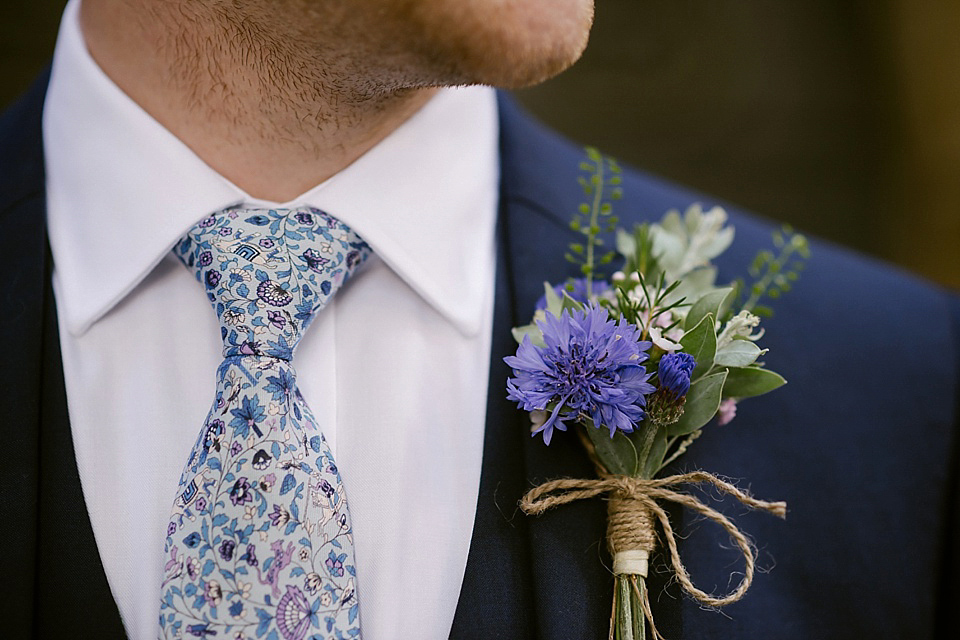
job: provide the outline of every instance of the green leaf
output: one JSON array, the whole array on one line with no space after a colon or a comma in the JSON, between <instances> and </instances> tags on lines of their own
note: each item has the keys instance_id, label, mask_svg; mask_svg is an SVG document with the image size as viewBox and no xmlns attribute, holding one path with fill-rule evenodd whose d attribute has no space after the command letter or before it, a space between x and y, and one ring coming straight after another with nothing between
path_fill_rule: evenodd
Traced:
<instances>
[{"instance_id":1,"label":"green leaf","mask_svg":"<svg viewBox=\"0 0 960 640\"><path fill-rule=\"evenodd\" d=\"M721 317L725 311L725 307L728 306L734 290L732 287L726 287L709 292L698 299L692 306L686 317L684 324L684 329L689 330L696 326L707 314L711 314L716 318Z\"/></svg>"},{"instance_id":2,"label":"green leaf","mask_svg":"<svg viewBox=\"0 0 960 640\"><path fill-rule=\"evenodd\" d=\"M638 465L636 448L627 436L620 431L616 431L613 438L609 438L609 429L602 426L598 428L594 427L592 423L584 426L587 434L594 446L598 457L609 472L618 475L627 475L632 476L636 473Z\"/></svg>"},{"instance_id":3,"label":"green leaf","mask_svg":"<svg viewBox=\"0 0 960 640\"><path fill-rule=\"evenodd\" d=\"M680 341L684 351L696 359L696 366L691 376L691 380L696 380L708 373L713 366L716 352L716 338L714 316L708 313L693 329L684 334Z\"/></svg>"},{"instance_id":4,"label":"green leaf","mask_svg":"<svg viewBox=\"0 0 960 640\"><path fill-rule=\"evenodd\" d=\"M728 344L718 349L714 361L715 366L741 367L745 367L754 363L759 356L767 351L760 349L753 341L738 339L734 339Z\"/></svg>"},{"instance_id":5,"label":"green leaf","mask_svg":"<svg viewBox=\"0 0 960 640\"><path fill-rule=\"evenodd\" d=\"M533 324L512 328L512 335L518 344L522 343L524 336L529 336L533 345L542 348L546 346L540 329L534 324Z\"/></svg>"},{"instance_id":6,"label":"green leaf","mask_svg":"<svg viewBox=\"0 0 960 640\"><path fill-rule=\"evenodd\" d=\"M729 397L742 398L758 396L778 388L786 383L785 379L774 372L756 367L747 367L743 368L731 367L723 391L723 397Z\"/></svg>"},{"instance_id":7,"label":"green leaf","mask_svg":"<svg viewBox=\"0 0 960 640\"><path fill-rule=\"evenodd\" d=\"M673 436L686 435L701 428L717 414L725 381L728 375L726 370L703 377L692 384L687 395L683 413L677 423L667 426L668 435Z\"/></svg>"}]
</instances>

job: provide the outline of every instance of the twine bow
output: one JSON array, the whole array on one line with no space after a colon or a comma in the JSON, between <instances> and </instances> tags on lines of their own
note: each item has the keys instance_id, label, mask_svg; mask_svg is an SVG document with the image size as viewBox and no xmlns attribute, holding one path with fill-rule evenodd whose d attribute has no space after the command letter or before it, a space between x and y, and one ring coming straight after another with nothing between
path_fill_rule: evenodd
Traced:
<instances>
[{"instance_id":1,"label":"twine bow","mask_svg":"<svg viewBox=\"0 0 960 640\"><path fill-rule=\"evenodd\" d=\"M614 573L646 576L646 558L655 546L654 517L661 524L673 569L681 586L698 602L711 607L720 607L740 600L752 583L755 567L755 553L748 538L724 515L688 494L678 492L670 488L681 484L708 484L735 498L748 507L769 512L781 518L786 517L786 503L758 500L731 484L707 472L697 471L656 479L609 475L601 471L601 479L559 479L546 482L530 490L521 500L520 507L527 515L539 515L554 507L604 494L610 494L608 509L608 545L614 558ZM723 527L741 551L746 564L743 578L737 588L722 597L708 594L695 586L680 558L675 535L665 510L658 504L657 500L673 502L691 509ZM656 639L661 637L654 626L647 593L645 588L640 601ZM637 584L633 581L633 589L637 592Z\"/></svg>"}]
</instances>

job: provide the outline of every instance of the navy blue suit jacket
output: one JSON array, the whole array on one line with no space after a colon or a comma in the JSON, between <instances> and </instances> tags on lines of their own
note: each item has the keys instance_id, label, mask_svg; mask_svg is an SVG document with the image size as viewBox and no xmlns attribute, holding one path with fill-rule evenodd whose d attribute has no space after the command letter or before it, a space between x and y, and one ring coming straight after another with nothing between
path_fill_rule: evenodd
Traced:
<instances>
[{"instance_id":1,"label":"navy blue suit jacket","mask_svg":"<svg viewBox=\"0 0 960 640\"><path fill-rule=\"evenodd\" d=\"M950 637L960 574L957 416L960 310L957 298L910 276L816 241L811 262L794 291L777 303L777 315L766 324L767 363L791 381L783 390L743 403L731 425L709 428L673 470L703 469L737 479L761 498L787 500L790 510L786 522L727 503L722 506L756 541L762 568L746 598L720 614L702 609L661 576L651 579L655 616L667 638L889 639ZM501 358L515 350L509 327L528 321L545 279L558 283L572 273L562 254L572 235L566 224L581 198L576 180L581 151L540 127L502 96L500 102L502 176L494 331L483 470L474 532L452 638L605 639L612 587L604 541L605 505L598 499L571 504L534 519L517 512L517 500L532 484L559 476L590 477L591 467L573 437L557 437L549 448L530 436L526 417L505 400L503 390L508 371ZM12 638L122 638L123 630L100 563L78 479L66 407L44 219L45 201L40 119L45 78L0 120L0 334L4 342L0 382L0 428L6 453L0 463L0 581L0 636ZM717 527L672 509L673 524L687 533L680 550L697 584L708 591L723 591L736 583L740 560ZM666 209L711 200L635 172L626 173L618 213L625 224L659 217ZM771 224L746 214L731 211L738 237L720 264L722 281L741 274L757 249L767 245Z\"/></svg>"}]
</instances>

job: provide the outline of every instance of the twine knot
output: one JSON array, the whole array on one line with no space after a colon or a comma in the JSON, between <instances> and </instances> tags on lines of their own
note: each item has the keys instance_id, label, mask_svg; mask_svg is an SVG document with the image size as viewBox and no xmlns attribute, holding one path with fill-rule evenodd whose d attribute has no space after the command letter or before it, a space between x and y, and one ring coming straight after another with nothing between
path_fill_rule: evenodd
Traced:
<instances>
[{"instance_id":1,"label":"twine knot","mask_svg":"<svg viewBox=\"0 0 960 640\"><path fill-rule=\"evenodd\" d=\"M614 558L614 574L646 576L647 558L656 546L655 521L660 523L674 572L682 588L701 604L712 607L720 607L737 601L743 597L753 580L756 556L749 539L725 516L689 494L681 493L670 488L682 484L707 484L733 497L750 508L769 512L781 518L786 517L786 503L758 500L735 486L707 472L696 471L657 479L649 479L603 474L599 479L559 479L546 482L530 490L520 501L520 507L527 515L539 515L552 508L578 500L609 494L607 543ZM669 501L691 509L721 526L741 551L745 562L744 576L739 585L730 593L718 596L706 593L695 586L680 558L675 535L666 512L657 501Z\"/></svg>"}]
</instances>

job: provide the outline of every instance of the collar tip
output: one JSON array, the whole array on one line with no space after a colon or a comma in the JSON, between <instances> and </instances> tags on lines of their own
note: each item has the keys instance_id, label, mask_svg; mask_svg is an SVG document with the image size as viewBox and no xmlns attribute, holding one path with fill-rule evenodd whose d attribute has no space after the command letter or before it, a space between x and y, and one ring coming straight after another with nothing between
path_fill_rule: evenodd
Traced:
<instances>
[{"instance_id":1,"label":"collar tip","mask_svg":"<svg viewBox=\"0 0 960 640\"><path fill-rule=\"evenodd\" d=\"M67 329L71 336L77 338L81 337L89 330L93 323L94 322L89 320L75 321L67 320L65 323Z\"/></svg>"},{"instance_id":2,"label":"collar tip","mask_svg":"<svg viewBox=\"0 0 960 640\"><path fill-rule=\"evenodd\" d=\"M466 320L462 318L451 317L447 316L451 323L455 326L459 333L466 338L474 338L481 332L481 323L472 319Z\"/></svg>"},{"instance_id":3,"label":"collar tip","mask_svg":"<svg viewBox=\"0 0 960 640\"><path fill-rule=\"evenodd\" d=\"M69 333L73 337L78 338L86 334L104 312L72 311L68 307L64 312L62 325Z\"/></svg>"}]
</instances>

